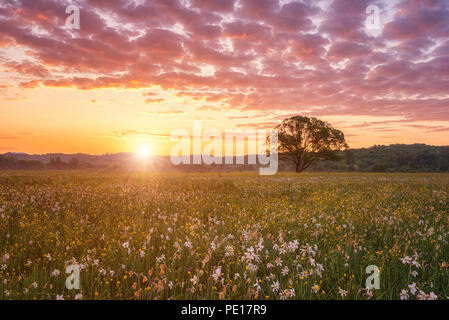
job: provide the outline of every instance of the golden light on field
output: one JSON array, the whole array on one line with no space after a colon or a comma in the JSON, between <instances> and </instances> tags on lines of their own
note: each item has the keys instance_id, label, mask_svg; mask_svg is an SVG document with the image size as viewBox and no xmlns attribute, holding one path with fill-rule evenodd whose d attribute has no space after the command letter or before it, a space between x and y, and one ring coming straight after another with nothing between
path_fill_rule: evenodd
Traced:
<instances>
[{"instance_id":1,"label":"golden light on field","mask_svg":"<svg viewBox=\"0 0 449 320\"><path fill-rule=\"evenodd\" d=\"M47 171L1 172L0 196L0 300L18 299L113 300L162 300L268 299L277 300L446 299L449 276L447 269L448 253L446 240L448 236L447 225L449 174L418 173L412 174L361 173L303 173L299 179L297 174L284 172L261 179L255 172L199 173L169 172L162 174L136 172L125 175L119 172L69 172L59 175ZM75 262L82 261L84 266L79 278L79 290L66 288L68 259ZM380 274L380 289L375 289L375 275L367 266L378 267ZM15 232L14 226L3 221L14 221L22 232ZM306 201L297 201L307 191ZM374 286L372 290L365 290L369 284Z\"/></svg>"}]
</instances>

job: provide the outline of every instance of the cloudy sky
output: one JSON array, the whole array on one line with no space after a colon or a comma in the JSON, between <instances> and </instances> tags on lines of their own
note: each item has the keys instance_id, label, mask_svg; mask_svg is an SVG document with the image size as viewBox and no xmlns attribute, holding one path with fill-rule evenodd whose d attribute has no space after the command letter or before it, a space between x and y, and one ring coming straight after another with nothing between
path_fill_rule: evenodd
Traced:
<instances>
[{"instance_id":1,"label":"cloudy sky","mask_svg":"<svg viewBox=\"0 0 449 320\"><path fill-rule=\"evenodd\" d=\"M344 132L351 147L396 143L425 143L439 145L449 145L449 0L327 0L323 1L235 0L86 0L82 1L42 0L3 0L0 4L0 153L10 151L35 153L56 152L73 152L102 153L134 150L143 143L151 144L156 153L167 154L170 131L179 128L191 129L193 120L202 120L203 128L270 128L289 115L299 114L323 118ZM80 8L80 29L71 29L66 27L66 7L72 3ZM370 4L379 7L379 30L367 28L366 20L374 17L365 10Z\"/></svg>"}]
</instances>

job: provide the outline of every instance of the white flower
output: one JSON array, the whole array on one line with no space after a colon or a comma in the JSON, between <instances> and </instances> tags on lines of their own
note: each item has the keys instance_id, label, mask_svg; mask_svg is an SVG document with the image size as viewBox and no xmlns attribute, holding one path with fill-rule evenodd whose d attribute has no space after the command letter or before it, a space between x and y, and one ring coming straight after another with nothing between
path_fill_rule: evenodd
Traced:
<instances>
[{"instance_id":1,"label":"white flower","mask_svg":"<svg viewBox=\"0 0 449 320\"><path fill-rule=\"evenodd\" d=\"M427 296L421 289L417 295L417 299L420 300L427 300Z\"/></svg>"},{"instance_id":2,"label":"white flower","mask_svg":"<svg viewBox=\"0 0 449 320\"><path fill-rule=\"evenodd\" d=\"M278 292L280 288L280 286L279 281L275 281L271 286L273 292Z\"/></svg>"},{"instance_id":3,"label":"white flower","mask_svg":"<svg viewBox=\"0 0 449 320\"><path fill-rule=\"evenodd\" d=\"M286 265L281 272L283 276L284 276L288 275L289 271L289 269Z\"/></svg>"},{"instance_id":4,"label":"white flower","mask_svg":"<svg viewBox=\"0 0 449 320\"><path fill-rule=\"evenodd\" d=\"M344 290L340 288L339 289L338 291L342 299L344 297L348 294L348 291Z\"/></svg>"},{"instance_id":5,"label":"white flower","mask_svg":"<svg viewBox=\"0 0 449 320\"><path fill-rule=\"evenodd\" d=\"M438 296L436 295L434 294L436 293L430 292L429 297L428 295L428 300L437 300Z\"/></svg>"},{"instance_id":6,"label":"white flower","mask_svg":"<svg viewBox=\"0 0 449 320\"><path fill-rule=\"evenodd\" d=\"M123 248L126 249L127 249L128 255L131 253L131 249L129 247L129 242L127 241L128 242L124 242L122 245Z\"/></svg>"},{"instance_id":7,"label":"white flower","mask_svg":"<svg viewBox=\"0 0 449 320\"><path fill-rule=\"evenodd\" d=\"M194 286L195 285L198 283L198 278L195 274L190 280Z\"/></svg>"},{"instance_id":8,"label":"white flower","mask_svg":"<svg viewBox=\"0 0 449 320\"><path fill-rule=\"evenodd\" d=\"M234 254L234 250L232 246L228 245L227 245L225 249L226 250L225 255L227 257L232 256Z\"/></svg>"},{"instance_id":9,"label":"white flower","mask_svg":"<svg viewBox=\"0 0 449 320\"><path fill-rule=\"evenodd\" d=\"M83 298L83 297L82 293L79 293L75 295L75 300L82 300Z\"/></svg>"},{"instance_id":10,"label":"white flower","mask_svg":"<svg viewBox=\"0 0 449 320\"><path fill-rule=\"evenodd\" d=\"M219 266L212 275L212 278L215 280L213 281L217 281L221 274L221 266Z\"/></svg>"},{"instance_id":11,"label":"white flower","mask_svg":"<svg viewBox=\"0 0 449 320\"><path fill-rule=\"evenodd\" d=\"M295 295L295 289L293 288L291 289L289 289L289 293L290 297L294 297Z\"/></svg>"},{"instance_id":12,"label":"white flower","mask_svg":"<svg viewBox=\"0 0 449 320\"><path fill-rule=\"evenodd\" d=\"M246 261L251 262L254 260L255 261L259 261L259 256L255 251L253 247L252 246L246 249L248 250L245 252L243 258L242 256L242 261Z\"/></svg>"},{"instance_id":13,"label":"white flower","mask_svg":"<svg viewBox=\"0 0 449 320\"><path fill-rule=\"evenodd\" d=\"M190 240L189 240L185 242L184 245L186 248L192 248L192 244Z\"/></svg>"},{"instance_id":14,"label":"white flower","mask_svg":"<svg viewBox=\"0 0 449 320\"><path fill-rule=\"evenodd\" d=\"M402 300L408 300L409 296L407 291L404 289L401 291L400 298Z\"/></svg>"},{"instance_id":15,"label":"white flower","mask_svg":"<svg viewBox=\"0 0 449 320\"><path fill-rule=\"evenodd\" d=\"M256 287L257 292L258 292L262 289L261 288L257 280L256 281L253 286Z\"/></svg>"},{"instance_id":16,"label":"white flower","mask_svg":"<svg viewBox=\"0 0 449 320\"><path fill-rule=\"evenodd\" d=\"M312 289L314 293L318 293L320 288L318 284L314 284L312 287Z\"/></svg>"},{"instance_id":17,"label":"white flower","mask_svg":"<svg viewBox=\"0 0 449 320\"><path fill-rule=\"evenodd\" d=\"M372 298L374 295L373 291L367 287L367 288L362 289L365 290L365 296L369 298Z\"/></svg>"},{"instance_id":18,"label":"white flower","mask_svg":"<svg viewBox=\"0 0 449 320\"><path fill-rule=\"evenodd\" d=\"M299 244L298 240L296 240L289 242L287 245L287 247L290 252L294 252L299 248Z\"/></svg>"},{"instance_id":19,"label":"white flower","mask_svg":"<svg viewBox=\"0 0 449 320\"><path fill-rule=\"evenodd\" d=\"M405 256L407 257L405 257L401 259L400 259L403 264L410 264L412 260L411 257Z\"/></svg>"},{"instance_id":20,"label":"white flower","mask_svg":"<svg viewBox=\"0 0 449 320\"><path fill-rule=\"evenodd\" d=\"M11 256L7 253L3 255L2 260L3 263L6 263L7 261L10 257Z\"/></svg>"},{"instance_id":21,"label":"white flower","mask_svg":"<svg viewBox=\"0 0 449 320\"><path fill-rule=\"evenodd\" d=\"M64 300L64 299L63 295L56 295L56 300Z\"/></svg>"},{"instance_id":22,"label":"white flower","mask_svg":"<svg viewBox=\"0 0 449 320\"><path fill-rule=\"evenodd\" d=\"M290 297L294 297L295 295L295 290L293 289L286 289L282 291L280 297L281 300L285 300Z\"/></svg>"},{"instance_id":23,"label":"white flower","mask_svg":"<svg viewBox=\"0 0 449 320\"><path fill-rule=\"evenodd\" d=\"M322 264L318 263L316 263L316 271L315 269L316 274L320 276L321 278L322 274L322 271L324 271L324 268Z\"/></svg>"},{"instance_id":24,"label":"white flower","mask_svg":"<svg viewBox=\"0 0 449 320\"><path fill-rule=\"evenodd\" d=\"M257 265L250 263L249 262L248 267L251 272L253 272L257 271L258 268Z\"/></svg>"},{"instance_id":25,"label":"white flower","mask_svg":"<svg viewBox=\"0 0 449 320\"><path fill-rule=\"evenodd\" d=\"M413 294L411 295L415 295L417 291L416 284L417 283L414 283L408 286L408 289L409 287L411 293Z\"/></svg>"},{"instance_id":26,"label":"white flower","mask_svg":"<svg viewBox=\"0 0 449 320\"><path fill-rule=\"evenodd\" d=\"M414 277L418 276L418 272L417 271L413 271L412 273L413 277Z\"/></svg>"},{"instance_id":27,"label":"white flower","mask_svg":"<svg viewBox=\"0 0 449 320\"><path fill-rule=\"evenodd\" d=\"M212 275L212 278L216 281L217 281L221 274L221 267L219 266Z\"/></svg>"},{"instance_id":28,"label":"white flower","mask_svg":"<svg viewBox=\"0 0 449 320\"><path fill-rule=\"evenodd\" d=\"M30 287L37 288L38 286L37 282L33 282L30 286Z\"/></svg>"},{"instance_id":29,"label":"white flower","mask_svg":"<svg viewBox=\"0 0 449 320\"><path fill-rule=\"evenodd\" d=\"M54 269L51 274L51 276L56 277L60 275L60 271L58 269Z\"/></svg>"},{"instance_id":30,"label":"white flower","mask_svg":"<svg viewBox=\"0 0 449 320\"><path fill-rule=\"evenodd\" d=\"M416 253L411 257L407 256L401 259L400 259L403 264L407 264L412 265L418 268L420 267L420 263L417 261L418 257L418 254Z\"/></svg>"},{"instance_id":31,"label":"white flower","mask_svg":"<svg viewBox=\"0 0 449 320\"><path fill-rule=\"evenodd\" d=\"M285 300L289 297L287 296L291 293L287 290L283 290L285 291L282 291L280 296L280 300Z\"/></svg>"},{"instance_id":32,"label":"white flower","mask_svg":"<svg viewBox=\"0 0 449 320\"><path fill-rule=\"evenodd\" d=\"M258 243L256 247L256 249L258 252L262 251L264 247L263 244L263 239L261 238Z\"/></svg>"},{"instance_id":33,"label":"white flower","mask_svg":"<svg viewBox=\"0 0 449 320\"><path fill-rule=\"evenodd\" d=\"M283 262L281 258L277 257L275 260L276 267L277 266L281 266Z\"/></svg>"}]
</instances>

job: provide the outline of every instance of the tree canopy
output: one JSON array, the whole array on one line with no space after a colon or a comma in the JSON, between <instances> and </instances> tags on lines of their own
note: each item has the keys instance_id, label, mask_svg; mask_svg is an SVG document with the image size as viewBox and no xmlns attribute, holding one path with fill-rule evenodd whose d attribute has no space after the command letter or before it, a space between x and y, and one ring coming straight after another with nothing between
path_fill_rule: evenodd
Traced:
<instances>
[{"instance_id":1,"label":"tree canopy","mask_svg":"<svg viewBox=\"0 0 449 320\"><path fill-rule=\"evenodd\" d=\"M321 160L339 160L338 151L344 150L348 148L343 132L334 128L328 123L313 117L294 116L284 120L281 124L277 125L279 146L279 157L291 160L295 165L295 172L302 172L315 162Z\"/></svg>"}]
</instances>

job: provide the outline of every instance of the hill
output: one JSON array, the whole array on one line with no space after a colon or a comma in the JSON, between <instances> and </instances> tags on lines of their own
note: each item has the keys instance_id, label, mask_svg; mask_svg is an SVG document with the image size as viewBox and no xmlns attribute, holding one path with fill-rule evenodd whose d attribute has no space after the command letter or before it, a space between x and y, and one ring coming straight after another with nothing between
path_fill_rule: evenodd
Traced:
<instances>
[{"instance_id":1,"label":"hill","mask_svg":"<svg viewBox=\"0 0 449 320\"><path fill-rule=\"evenodd\" d=\"M394 144L389 146L377 145L367 148L350 149L339 153L341 161L323 161L316 163L310 167L309 171L350 171L373 172L449 172L449 146L431 146L423 144L414 144L410 145L400 144ZM133 170L142 165L133 153L123 153L96 155L82 154L84 153L70 154L55 153L32 155L24 153L7 153L0 155L0 170L33 170L56 169L63 170L68 169ZM172 165L168 156L155 156L149 163L145 165L145 169L157 170L161 171L168 170L195 171L236 171L257 170L258 165L247 165L184 165L176 166ZM279 163L279 171L293 171L293 166L289 163L284 161ZM245 163L248 163L245 156Z\"/></svg>"},{"instance_id":2,"label":"hill","mask_svg":"<svg viewBox=\"0 0 449 320\"><path fill-rule=\"evenodd\" d=\"M374 172L448 172L449 168L449 146L431 146L423 144L414 144L410 145L400 144L394 144L389 146L377 145L369 148L351 149L340 153L341 160L336 162L324 161L314 164L311 169L317 171L351 171Z\"/></svg>"}]
</instances>

